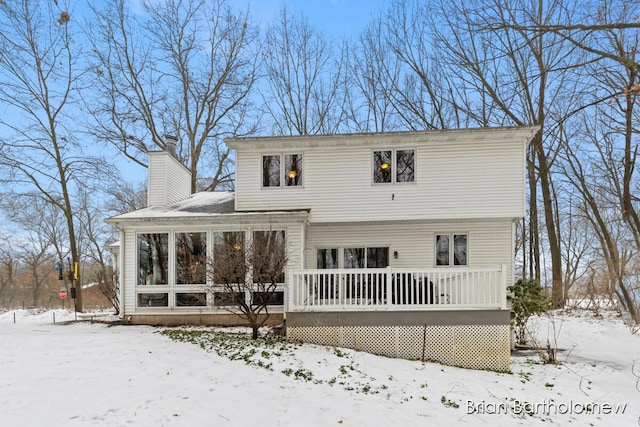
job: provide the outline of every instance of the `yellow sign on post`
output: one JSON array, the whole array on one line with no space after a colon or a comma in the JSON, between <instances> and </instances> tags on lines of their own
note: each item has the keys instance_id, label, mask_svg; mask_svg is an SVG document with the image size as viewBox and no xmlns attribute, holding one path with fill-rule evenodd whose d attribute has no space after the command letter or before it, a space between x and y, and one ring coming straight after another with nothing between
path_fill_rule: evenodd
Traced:
<instances>
[{"instance_id":1,"label":"yellow sign on post","mask_svg":"<svg viewBox=\"0 0 640 427\"><path fill-rule=\"evenodd\" d=\"M79 263L78 262L74 262L74 280L77 280L78 278Z\"/></svg>"}]
</instances>

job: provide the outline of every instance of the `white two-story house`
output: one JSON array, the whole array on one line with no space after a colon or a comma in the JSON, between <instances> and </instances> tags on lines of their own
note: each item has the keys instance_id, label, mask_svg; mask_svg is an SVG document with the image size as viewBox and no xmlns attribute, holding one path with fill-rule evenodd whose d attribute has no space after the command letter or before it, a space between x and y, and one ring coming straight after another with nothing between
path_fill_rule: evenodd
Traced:
<instances>
[{"instance_id":1,"label":"white two-story house","mask_svg":"<svg viewBox=\"0 0 640 427\"><path fill-rule=\"evenodd\" d=\"M121 231L118 256L122 314L133 323L172 324L236 324L239 318L216 298L215 285L202 266L222 242L245 242L271 235L286 242L287 268L270 312L278 313L275 322L285 318L288 338L314 343L353 348L390 356L434 360L463 367L509 370L510 332L506 289L514 280L514 228L525 212L525 151L537 128L524 127L316 136L233 138L226 141L236 154L236 192L208 192L189 194L189 172L168 152L149 153L148 207L108 219Z\"/></svg>"}]
</instances>

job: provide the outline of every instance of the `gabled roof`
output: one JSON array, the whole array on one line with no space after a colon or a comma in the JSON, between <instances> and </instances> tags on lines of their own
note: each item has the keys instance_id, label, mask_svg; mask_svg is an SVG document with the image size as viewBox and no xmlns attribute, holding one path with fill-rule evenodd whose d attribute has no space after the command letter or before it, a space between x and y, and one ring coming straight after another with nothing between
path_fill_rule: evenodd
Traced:
<instances>
[{"instance_id":1,"label":"gabled roof","mask_svg":"<svg viewBox=\"0 0 640 427\"><path fill-rule=\"evenodd\" d=\"M185 220L212 220L220 219L237 221L255 219L266 216L275 217L288 217L304 219L308 218L308 211L280 211L258 212L241 212L235 210L235 192L230 191L222 192L201 192L193 194L187 199L165 206L152 206L108 218L106 222L112 224L130 222Z\"/></svg>"}]
</instances>

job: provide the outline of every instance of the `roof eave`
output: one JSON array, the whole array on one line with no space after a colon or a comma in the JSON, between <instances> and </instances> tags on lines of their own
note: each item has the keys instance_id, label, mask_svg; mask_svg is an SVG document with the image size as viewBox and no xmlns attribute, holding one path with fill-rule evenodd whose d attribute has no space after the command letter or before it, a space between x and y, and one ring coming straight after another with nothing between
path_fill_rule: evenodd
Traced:
<instances>
[{"instance_id":1,"label":"roof eave","mask_svg":"<svg viewBox=\"0 0 640 427\"><path fill-rule=\"evenodd\" d=\"M523 138L528 142L539 130L541 126L513 126L511 127L495 127L415 131L406 131L375 133L357 133L322 135L312 135L249 137L232 137L224 140L228 147L235 149L267 148L278 147L286 148L293 147L340 146L346 145L350 146L369 145L378 140L393 143L396 139L398 143L417 142L434 142L444 139L458 138L461 142L478 139L484 139L492 134L510 134L508 139L519 140Z\"/></svg>"},{"instance_id":2,"label":"roof eave","mask_svg":"<svg viewBox=\"0 0 640 427\"><path fill-rule=\"evenodd\" d=\"M213 222L229 224L234 223L238 224L255 223L264 223L266 218L268 222L304 222L308 220L309 212L305 211L285 212L280 211L276 212L241 212L225 214L191 215L187 216L181 215L154 216L140 217L111 217L106 219L105 222L114 226L129 224L151 223L158 224L164 223L168 224L172 223L191 224L189 225L205 222Z\"/></svg>"}]
</instances>

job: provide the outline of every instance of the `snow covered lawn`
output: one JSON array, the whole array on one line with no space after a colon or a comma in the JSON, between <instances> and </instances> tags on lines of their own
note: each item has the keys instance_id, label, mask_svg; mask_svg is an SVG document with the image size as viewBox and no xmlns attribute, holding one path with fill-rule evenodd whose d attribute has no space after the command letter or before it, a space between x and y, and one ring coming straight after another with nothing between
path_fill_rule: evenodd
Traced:
<instances>
[{"instance_id":1,"label":"snow covered lawn","mask_svg":"<svg viewBox=\"0 0 640 427\"><path fill-rule=\"evenodd\" d=\"M24 311L0 313L0 426L84 426L88 425L135 426L370 426L469 425L508 426L515 425L640 426L640 336L633 334L613 315L597 318L585 310L556 316L561 365L540 365L536 354L522 354L512 357L512 374L466 370L435 364L385 358L349 350L310 345L277 344L254 347L248 343L205 333L202 328L175 333L184 339L214 344L222 356L192 343L172 340L158 328L135 326L110 326L86 321L66 323L74 314L64 311L55 311L57 324L53 324L53 312L35 314ZM541 341L546 341L549 328L543 318L535 319Z\"/></svg>"}]
</instances>

